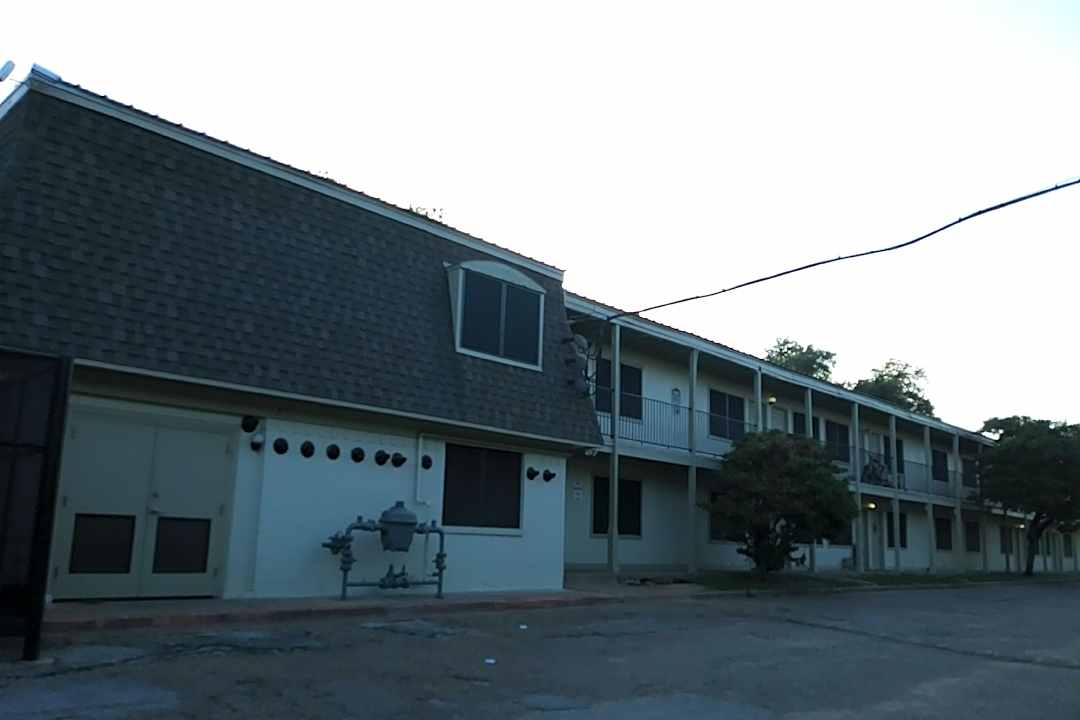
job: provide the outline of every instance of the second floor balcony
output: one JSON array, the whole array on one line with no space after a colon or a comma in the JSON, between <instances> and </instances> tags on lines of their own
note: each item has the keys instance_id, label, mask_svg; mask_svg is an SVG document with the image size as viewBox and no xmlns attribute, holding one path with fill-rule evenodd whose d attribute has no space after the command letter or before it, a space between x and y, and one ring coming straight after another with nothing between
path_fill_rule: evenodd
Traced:
<instances>
[{"instance_id":1,"label":"second floor balcony","mask_svg":"<svg viewBox=\"0 0 1080 720\"><path fill-rule=\"evenodd\" d=\"M758 424L743 417L733 417L664 401L623 392L621 396L617 434L620 445L690 452L716 458L723 457L737 440L759 430ZM889 454L862 449L861 453L861 480L862 484L946 498L977 501L979 497L977 476L974 467L965 462L963 471L955 471L939 464L930 465L907 459L897 461L895 478L892 473ZM819 440L837 464L839 473L854 481L851 446L846 442L828 442ZM600 431L609 443L612 430L611 393L597 392L595 400Z\"/></svg>"}]
</instances>

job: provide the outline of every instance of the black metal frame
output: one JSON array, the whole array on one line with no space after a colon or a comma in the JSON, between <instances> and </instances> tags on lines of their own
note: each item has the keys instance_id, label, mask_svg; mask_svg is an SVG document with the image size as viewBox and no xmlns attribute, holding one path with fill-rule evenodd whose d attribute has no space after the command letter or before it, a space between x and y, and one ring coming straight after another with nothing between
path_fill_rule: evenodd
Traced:
<instances>
[{"instance_id":1,"label":"black metal frame","mask_svg":"<svg viewBox=\"0 0 1080 720\"><path fill-rule=\"evenodd\" d=\"M15 608L15 617L22 620L23 634L22 660L35 660L39 656L48 577L50 549L58 487L59 474L72 366L71 359L0 348L0 358L15 356L21 360L42 363L42 373L53 374L52 391L46 423L45 445L33 446L43 455L35 508L18 508L20 512L32 513L34 519L25 588L23 608ZM10 507L14 476L12 471L5 511L9 514L15 510ZM8 536L0 532L0 539L6 544ZM16 442L9 447L22 447Z\"/></svg>"}]
</instances>

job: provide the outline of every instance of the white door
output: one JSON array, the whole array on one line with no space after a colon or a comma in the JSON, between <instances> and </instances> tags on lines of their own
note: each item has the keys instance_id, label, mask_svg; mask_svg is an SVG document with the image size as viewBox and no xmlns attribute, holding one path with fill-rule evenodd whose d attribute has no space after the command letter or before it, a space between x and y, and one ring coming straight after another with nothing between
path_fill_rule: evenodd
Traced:
<instances>
[{"instance_id":1,"label":"white door","mask_svg":"<svg viewBox=\"0 0 1080 720\"><path fill-rule=\"evenodd\" d=\"M221 434L175 429L158 429L154 456L154 470L150 481L140 594L147 597L174 596L195 596L215 594L222 563L230 439Z\"/></svg>"},{"instance_id":2,"label":"white door","mask_svg":"<svg viewBox=\"0 0 1080 720\"><path fill-rule=\"evenodd\" d=\"M139 593L140 552L146 536L145 519L149 478L152 468L155 430L108 417L89 418L73 414L68 424L63 456L63 473L58 501L54 538L52 592L55 597L135 597Z\"/></svg>"},{"instance_id":3,"label":"white door","mask_svg":"<svg viewBox=\"0 0 1080 720\"><path fill-rule=\"evenodd\" d=\"M172 423L167 419L80 409L72 412L65 446L53 546L53 573L50 591L57 599L183 596L219 595L224 549L232 447L229 433L194 429L191 423Z\"/></svg>"}]
</instances>

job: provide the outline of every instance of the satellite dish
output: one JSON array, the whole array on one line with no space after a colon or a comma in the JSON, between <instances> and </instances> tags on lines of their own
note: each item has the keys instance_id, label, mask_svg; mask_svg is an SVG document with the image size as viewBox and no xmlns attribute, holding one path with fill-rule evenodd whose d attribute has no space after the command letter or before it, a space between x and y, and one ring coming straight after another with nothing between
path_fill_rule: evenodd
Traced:
<instances>
[{"instance_id":1,"label":"satellite dish","mask_svg":"<svg viewBox=\"0 0 1080 720\"><path fill-rule=\"evenodd\" d=\"M15 65L11 60L4 62L3 66L0 66L0 82L2 82L8 78L15 67Z\"/></svg>"}]
</instances>

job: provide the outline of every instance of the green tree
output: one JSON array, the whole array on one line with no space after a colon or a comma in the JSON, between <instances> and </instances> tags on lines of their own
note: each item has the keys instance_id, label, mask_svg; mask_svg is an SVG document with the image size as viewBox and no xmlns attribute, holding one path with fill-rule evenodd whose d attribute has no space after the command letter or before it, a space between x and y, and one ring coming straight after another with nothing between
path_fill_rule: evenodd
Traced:
<instances>
[{"instance_id":1,"label":"green tree","mask_svg":"<svg viewBox=\"0 0 1080 720\"><path fill-rule=\"evenodd\" d=\"M892 358L883 367L874 369L871 377L859 380L848 387L854 391L873 396L890 403L917 413L934 417L934 406L926 396L922 386L927 378L924 370Z\"/></svg>"},{"instance_id":2,"label":"green tree","mask_svg":"<svg viewBox=\"0 0 1080 720\"><path fill-rule=\"evenodd\" d=\"M820 445L806 438L773 432L749 434L739 441L725 457L719 471L719 491L706 507L733 534L742 538L737 552L749 558L762 575L783 568L793 557L797 542L818 538L834 538L842 534L857 511L846 481L838 477L831 459Z\"/></svg>"},{"instance_id":3,"label":"green tree","mask_svg":"<svg viewBox=\"0 0 1080 720\"><path fill-rule=\"evenodd\" d=\"M1003 418L993 418L984 423L983 431L996 437L996 444L984 451L980 469L981 491L983 500L1026 515L1025 531L1028 547L1025 574L1032 575L1039 541L1046 530L1056 526L1070 532L1080 523L1080 426L1033 419L1023 415Z\"/></svg>"},{"instance_id":4,"label":"green tree","mask_svg":"<svg viewBox=\"0 0 1080 720\"><path fill-rule=\"evenodd\" d=\"M793 371L829 382L835 363L835 353L818 348L812 345L803 345L789 338L778 338L773 346L766 352L766 360Z\"/></svg>"}]
</instances>

